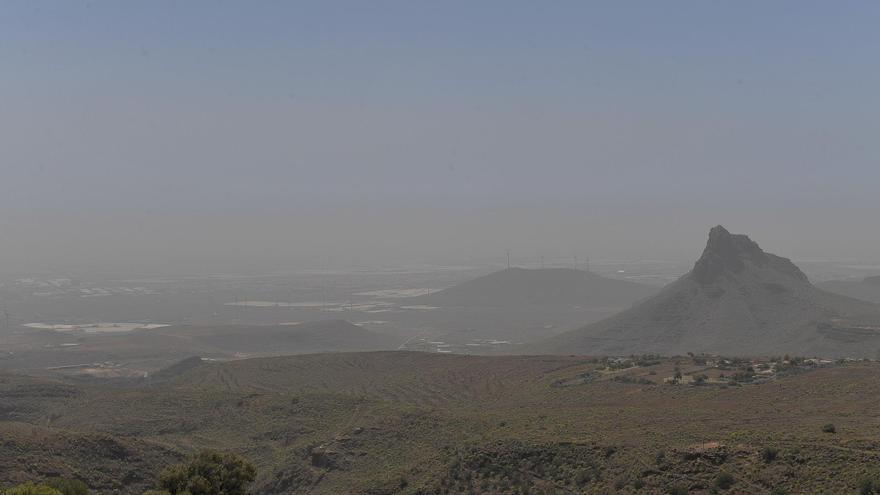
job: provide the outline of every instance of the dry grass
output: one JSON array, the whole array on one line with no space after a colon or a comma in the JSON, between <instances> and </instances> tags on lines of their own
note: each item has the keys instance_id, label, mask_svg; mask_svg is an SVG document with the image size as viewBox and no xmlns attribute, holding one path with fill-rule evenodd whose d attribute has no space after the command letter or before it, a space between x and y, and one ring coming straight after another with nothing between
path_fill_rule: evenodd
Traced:
<instances>
[{"instance_id":1,"label":"dry grass","mask_svg":"<svg viewBox=\"0 0 880 495\"><path fill-rule=\"evenodd\" d=\"M186 371L170 382L146 387L75 386L42 380L7 376L0 385L3 438L32 424L51 437L102 435L128 446L127 455L102 461L119 473L126 463L156 470L177 459L150 454L159 448L182 452L205 447L236 450L260 466L259 492L303 493L439 493L473 488L478 493L518 493L523 486L560 493L665 493L675 484L697 493L710 493L720 472L730 472L736 480L727 493L770 493L773 488L792 493L853 493L858 479L880 462L880 364L858 363L818 369L761 384L733 387L662 384L678 365L684 375L708 371L685 358L614 372L584 357L483 357L394 352L313 355L206 364ZM43 440L0 445L0 455L25 451L31 460L26 467L1 465L0 478L6 482L42 476L50 469L69 476L74 470L96 487L113 488L91 472L88 454L72 449L40 449ZM538 458L555 465L535 472L522 467ZM761 454L768 445L778 450L777 458L768 463ZM821 432L825 423L835 423L836 434ZM137 491L146 483L132 482L125 491ZM488 467L474 460L495 459ZM718 371L708 370L712 382Z\"/></svg>"}]
</instances>

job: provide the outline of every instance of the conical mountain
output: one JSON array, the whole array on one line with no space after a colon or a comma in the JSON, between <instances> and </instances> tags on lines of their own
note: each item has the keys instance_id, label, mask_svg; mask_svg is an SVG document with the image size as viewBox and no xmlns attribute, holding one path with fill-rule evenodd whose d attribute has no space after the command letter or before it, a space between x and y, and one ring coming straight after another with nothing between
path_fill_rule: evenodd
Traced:
<instances>
[{"instance_id":1,"label":"conical mountain","mask_svg":"<svg viewBox=\"0 0 880 495\"><path fill-rule=\"evenodd\" d=\"M880 324L880 306L823 291L813 286L803 272L788 259L764 252L757 244L746 236L732 234L718 225L711 230L705 250L691 271L652 297L623 312L604 320L537 343L532 350L549 353L608 355L639 353L678 354L688 352L700 352L734 355L766 355L782 353L835 357L852 356L876 357L880 348L880 326L874 328L873 323Z\"/></svg>"}]
</instances>

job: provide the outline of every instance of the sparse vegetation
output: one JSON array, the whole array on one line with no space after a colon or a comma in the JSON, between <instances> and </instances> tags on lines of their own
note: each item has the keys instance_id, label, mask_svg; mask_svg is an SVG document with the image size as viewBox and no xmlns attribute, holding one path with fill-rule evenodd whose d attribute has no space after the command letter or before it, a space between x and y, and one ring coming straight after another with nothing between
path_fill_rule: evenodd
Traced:
<instances>
[{"instance_id":1,"label":"sparse vegetation","mask_svg":"<svg viewBox=\"0 0 880 495\"><path fill-rule=\"evenodd\" d=\"M584 445L526 445L519 443L500 443L486 448L473 448L457 452L450 460L447 474L441 478L433 493L467 493L474 487L479 487L478 493L526 493L555 486L585 487L602 479L602 461L607 455L607 450ZM625 478L618 478L612 483L620 488L626 485Z\"/></svg>"},{"instance_id":2,"label":"sparse vegetation","mask_svg":"<svg viewBox=\"0 0 880 495\"><path fill-rule=\"evenodd\" d=\"M655 383L645 378L639 377L635 377L623 375L621 376L617 376L612 379L617 382L624 383L644 385L652 385Z\"/></svg>"},{"instance_id":3,"label":"sparse vegetation","mask_svg":"<svg viewBox=\"0 0 880 495\"><path fill-rule=\"evenodd\" d=\"M751 383L754 379L754 370L750 367L741 370L734 373L731 377L731 381L739 383Z\"/></svg>"},{"instance_id":4,"label":"sparse vegetation","mask_svg":"<svg viewBox=\"0 0 880 495\"><path fill-rule=\"evenodd\" d=\"M712 362L741 370L753 361L712 358L705 368L695 369L687 359L677 365L684 379L709 376L705 387L627 386L673 377L676 360L666 358L646 369L638 366L608 373L606 361L564 357L506 357L448 356L406 353L319 355L204 364L187 370L174 384L143 388L113 387L114 401L106 401L106 390L92 385L86 388L19 376L0 376L0 395L21 414L17 423L1 422L0 471L5 477L22 463L63 466L54 452L75 460L79 475L97 493L144 494L168 462L182 461L181 450L208 446L245 452L260 468L248 490L255 495L285 493L333 494L342 492L403 494L492 493L507 495L554 493L623 493L722 492L726 473L736 480L729 492L748 491L753 485L783 493L802 493L817 486L828 493L853 493L866 468L859 451L880 448L880 443L867 438L877 433L869 421L856 438L843 430L837 434L855 450L840 450L814 441L823 419L842 413L854 421L866 410L865 394L880 393L877 364L865 363L744 385L739 389L707 391L706 387L721 380ZM185 463L175 468L177 483L157 486L151 495L170 495L190 482ZM853 391L847 411L826 400L826 391L841 391L846 382ZM131 437L75 433L81 423L106 432L126 431ZM57 410L56 429L43 429L38 424ZM642 424L636 441L621 424ZM126 472L139 476L119 489ZM774 439L785 434L785 451ZM748 404L748 422L738 413ZM576 385L553 386L577 379ZM176 449L156 450L158 444Z\"/></svg>"}]
</instances>

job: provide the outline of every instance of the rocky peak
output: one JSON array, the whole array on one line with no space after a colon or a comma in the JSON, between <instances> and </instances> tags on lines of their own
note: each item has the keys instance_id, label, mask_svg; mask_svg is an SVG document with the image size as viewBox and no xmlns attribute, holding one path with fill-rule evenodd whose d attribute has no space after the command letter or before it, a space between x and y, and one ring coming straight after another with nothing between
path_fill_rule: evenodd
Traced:
<instances>
[{"instance_id":1,"label":"rocky peak","mask_svg":"<svg viewBox=\"0 0 880 495\"><path fill-rule=\"evenodd\" d=\"M738 234L732 234L722 226L718 225L710 230L707 244L702 255L695 265L691 275L693 279L702 284L710 284L725 273L735 274L739 273L747 267L746 261L755 266L764 266L769 264L788 275L803 281L807 280L806 276L793 264L787 259L765 253L759 246L746 235Z\"/></svg>"}]
</instances>

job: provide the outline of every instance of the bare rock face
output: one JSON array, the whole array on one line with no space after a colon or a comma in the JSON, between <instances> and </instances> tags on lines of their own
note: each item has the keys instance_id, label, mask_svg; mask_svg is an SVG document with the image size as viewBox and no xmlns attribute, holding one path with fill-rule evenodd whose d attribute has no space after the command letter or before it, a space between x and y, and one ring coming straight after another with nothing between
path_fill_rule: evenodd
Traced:
<instances>
[{"instance_id":1,"label":"bare rock face","mask_svg":"<svg viewBox=\"0 0 880 495\"><path fill-rule=\"evenodd\" d=\"M800 282L808 283L808 278L801 270L788 259L765 253L759 246L746 235L735 235L728 232L724 227L719 225L710 230L707 244L702 255L695 265L690 275L692 279L703 285L711 284L719 278L727 274L739 274L750 266L759 267L770 267Z\"/></svg>"},{"instance_id":2,"label":"bare rock face","mask_svg":"<svg viewBox=\"0 0 880 495\"><path fill-rule=\"evenodd\" d=\"M880 331L864 330L854 342L851 332L840 333L845 328L874 328L880 321L880 307L820 290L812 285L805 274L788 259L765 252L746 235L732 234L720 225L710 230L705 249L691 271L650 298L610 318L535 344L529 352L621 355L635 353L681 354L688 352L742 355L764 355L782 353L845 357L853 356L874 357L880 353Z\"/></svg>"},{"instance_id":3,"label":"bare rock face","mask_svg":"<svg viewBox=\"0 0 880 495\"><path fill-rule=\"evenodd\" d=\"M758 246L745 236L733 236L725 229L719 225L710 230L708 243L700 259L696 262L692 274L693 279L702 284L710 284L726 271L737 273L744 269L745 265L740 256L747 256L758 259L763 253Z\"/></svg>"}]
</instances>

